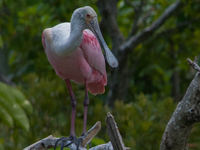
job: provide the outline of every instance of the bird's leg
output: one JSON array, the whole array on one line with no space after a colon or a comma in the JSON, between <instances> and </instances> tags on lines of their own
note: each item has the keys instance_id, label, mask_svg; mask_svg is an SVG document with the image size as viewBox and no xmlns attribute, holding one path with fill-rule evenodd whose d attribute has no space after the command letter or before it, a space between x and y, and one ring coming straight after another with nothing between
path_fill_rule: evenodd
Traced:
<instances>
[{"instance_id":1,"label":"bird's leg","mask_svg":"<svg viewBox=\"0 0 200 150\"><path fill-rule=\"evenodd\" d=\"M76 138L75 129L75 123L76 107L77 101L73 92L70 81L69 79L65 79L66 84L70 95L71 101L72 110L71 115L71 122L70 137L62 137L57 140L55 144L54 149L55 150L59 141L63 142L62 143L61 146L61 150L63 150L63 148L68 146L72 144L72 143L76 143L77 139L78 140L78 144L77 145L80 143L78 139ZM72 141L71 142L66 145L66 141L67 143L68 141ZM78 145L77 148L78 150Z\"/></svg>"},{"instance_id":2,"label":"bird's leg","mask_svg":"<svg viewBox=\"0 0 200 150\"><path fill-rule=\"evenodd\" d=\"M65 138L65 137L59 139L56 143L54 147L54 150L57 146L57 143L60 141L62 141L61 148L61 150L63 150L64 147L67 147L73 143L75 143L77 147L77 150L78 150L80 145L82 141L82 137L78 138L76 138L75 129L75 121L76 107L77 101L73 92L70 81L69 79L65 79L66 84L70 95L71 101L72 110L71 119L71 125L70 136L69 138ZM89 103L88 88L88 85L86 79L85 80L85 98L83 103L84 107L84 113L83 130L82 135L85 135L86 133L87 116L87 112ZM65 145L65 144L67 141L71 141L71 142Z\"/></svg>"},{"instance_id":3,"label":"bird's leg","mask_svg":"<svg viewBox=\"0 0 200 150\"><path fill-rule=\"evenodd\" d=\"M84 107L84 115L83 126L83 130L82 135L85 135L86 134L86 130L87 118L87 114L89 102L88 89L88 84L86 78L85 81L85 98L83 103Z\"/></svg>"},{"instance_id":4,"label":"bird's leg","mask_svg":"<svg viewBox=\"0 0 200 150\"><path fill-rule=\"evenodd\" d=\"M86 134L87 119L87 114L89 102L88 89L88 84L86 78L85 81L85 98L83 103L84 107L84 116L83 125L83 129L82 136ZM90 141L89 145L90 149L92 147L91 143Z\"/></svg>"},{"instance_id":5,"label":"bird's leg","mask_svg":"<svg viewBox=\"0 0 200 150\"><path fill-rule=\"evenodd\" d=\"M71 113L71 124L70 137L74 139L75 137L76 139L75 128L75 122L76 108L77 101L73 92L70 81L69 79L65 79L66 84L70 95L71 101L72 112Z\"/></svg>"}]
</instances>

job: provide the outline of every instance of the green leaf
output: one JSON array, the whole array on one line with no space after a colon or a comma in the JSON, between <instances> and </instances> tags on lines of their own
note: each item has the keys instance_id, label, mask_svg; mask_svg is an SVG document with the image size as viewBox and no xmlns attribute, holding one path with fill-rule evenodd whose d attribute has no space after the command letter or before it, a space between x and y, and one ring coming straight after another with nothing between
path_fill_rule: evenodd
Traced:
<instances>
[{"instance_id":1,"label":"green leaf","mask_svg":"<svg viewBox=\"0 0 200 150\"><path fill-rule=\"evenodd\" d=\"M10 88L12 88L12 92L14 96L17 103L25 110L30 114L34 111L33 110L31 103L27 100L22 92L12 87Z\"/></svg>"},{"instance_id":2,"label":"green leaf","mask_svg":"<svg viewBox=\"0 0 200 150\"><path fill-rule=\"evenodd\" d=\"M17 125L26 130L29 130L29 124L28 119L24 111L21 107L17 102L16 97L15 99L16 94L16 91L11 87L3 83L0 83L0 106L4 108L10 115L12 117L16 124ZM14 90L15 92L13 92ZM19 102L19 99L18 100Z\"/></svg>"},{"instance_id":3,"label":"green leaf","mask_svg":"<svg viewBox=\"0 0 200 150\"><path fill-rule=\"evenodd\" d=\"M0 139L0 150L5 150L4 145L4 139Z\"/></svg>"},{"instance_id":4,"label":"green leaf","mask_svg":"<svg viewBox=\"0 0 200 150\"><path fill-rule=\"evenodd\" d=\"M7 109L3 109L5 108L0 105L0 116L2 120L7 126L12 127L13 127L14 123L13 125L13 120L9 113L5 110ZM0 98L1 100L1 96Z\"/></svg>"}]
</instances>

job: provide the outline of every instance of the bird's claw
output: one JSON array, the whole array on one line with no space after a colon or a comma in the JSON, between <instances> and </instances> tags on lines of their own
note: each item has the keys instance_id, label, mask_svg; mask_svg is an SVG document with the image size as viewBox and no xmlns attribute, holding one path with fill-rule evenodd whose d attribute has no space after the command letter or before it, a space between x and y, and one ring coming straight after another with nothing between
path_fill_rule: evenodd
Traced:
<instances>
[{"instance_id":1,"label":"bird's claw","mask_svg":"<svg viewBox=\"0 0 200 150\"><path fill-rule=\"evenodd\" d=\"M55 150L57 147L58 142L61 141L62 142L61 145L61 150L63 150L64 147L67 147L74 143L76 146L76 150L78 150L81 143L82 143L83 139L83 137L82 136L78 138L70 136L71 137L62 137L57 140L55 144L54 149ZM69 142L69 143L66 142L70 141Z\"/></svg>"},{"instance_id":2,"label":"bird's claw","mask_svg":"<svg viewBox=\"0 0 200 150\"><path fill-rule=\"evenodd\" d=\"M64 144L68 141L70 137L62 137L58 139L55 144L54 149L55 150L57 147L58 142L61 141L62 142L61 145L61 150L63 150L64 146Z\"/></svg>"},{"instance_id":3,"label":"bird's claw","mask_svg":"<svg viewBox=\"0 0 200 150\"><path fill-rule=\"evenodd\" d=\"M81 144L83 140L82 136L73 140L69 143L64 146L64 147L68 147L70 145L74 143L76 145L77 149L75 150L78 150L80 145Z\"/></svg>"}]
</instances>

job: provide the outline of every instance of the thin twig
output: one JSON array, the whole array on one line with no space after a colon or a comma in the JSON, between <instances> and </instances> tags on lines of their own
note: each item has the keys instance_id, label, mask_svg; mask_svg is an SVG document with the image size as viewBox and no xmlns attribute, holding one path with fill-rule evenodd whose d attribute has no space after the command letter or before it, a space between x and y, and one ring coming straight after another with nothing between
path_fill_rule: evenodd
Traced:
<instances>
[{"instance_id":1,"label":"thin twig","mask_svg":"<svg viewBox=\"0 0 200 150\"><path fill-rule=\"evenodd\" d=\"M139 19L142 13L142 8L144 4L144 0L140 0L140 4L137 8L134 4L135 3L128 1L130 0L125 0L126 3L132 6L135 12L134 16L135 15L134 21L133 19L133 24L132 29L127 39L128 39L132 36L135 35L138 30L139 26Z\"/></svg>"},{"instance_id":2,"label":"thin twig","mask_svg":"<svg viewBox=\"0 0 200 150\"><path fill-rule=\"evenodd\" d=\"M151 37L152 37L153 33L161 26L165 23L167 19L169 19L172 15L173 14L180 9L183 3L179 0L175 2L168 7L157 20L154 21L151 25L147 27L141 32L133 36L127 41L122 45L120 46L120 50L122 54L122 55L122 60L120 60L118 61L122 63L126 58L127 61L127 56L137 45ZM123 55L123 54L127 54L125 55Z\"/></svg>"},{"instance_id":3,"label":"thin twig","mask_svg":"<svg viewBox=\"0 0 200 150\"><path fill-rule=\"evenodd\" d=\"M132 8L136 11L138 11L138 7L135 6L134 3L128 0L125 0L125 4L126 3L132 7L134 7Z\"/></svg>"},{"instance_id":4,"label":"thin twig","mask_svg":"<svg viewBox=\"0 0 200 150\"><path fill-rule=\"evenodd\" d=\"M196 62L194 62L188 58L187 59L187 60L190 66L191 66L196 70L199 72L200 72L200 68Z\"/></svg>"}]
</instances>

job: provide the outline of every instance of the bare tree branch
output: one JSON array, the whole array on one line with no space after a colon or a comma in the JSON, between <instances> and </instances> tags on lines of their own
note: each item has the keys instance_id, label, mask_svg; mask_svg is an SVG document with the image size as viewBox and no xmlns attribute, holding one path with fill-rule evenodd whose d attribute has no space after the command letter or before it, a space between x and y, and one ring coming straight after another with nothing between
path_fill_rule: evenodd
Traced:
<instances>
[{"instance_id":1,"label":"bare tree branch","mask_svg":"<svg viewBox=\"0 0 200 150\"><path fill-rule=\"evenodd\" d=\"M196 70L199 72L200 72L200 68L197 63L192 61L188 58L187 59L187 60L190 66L191 66Z\"/></svg>"},{"instance_id":2,"label":"bare tree branch","mask_svg":"<svg viewBox=\"0 0 200 150\"><path fill-rule=\"evenodd\" d=\"M54 147L54 146L56 142L59 138L54 137L51 135L47 137L29 146L23 149L24 150L46 150ZM59 142L58 145L59 147L61 144L61 142Z\"/></svg>"},{"instance_id":3,"label":"bare tree branch","mask_svg":"<svg viewBox=\"0 0 200 150\"><path fill-rule=\"evenodd\" d=\"M138 7L135 6L134 3L128 0L125 0L125 4L126 3L132 7L134 7L132 8L136 11L138 11Z\"/></svg>"},{"instance_id":4,"label":"bare tree branch","mask_svg":"<svg viewBox=\"0 0 200 150\"><path fill-rule=\"evenodd\" d=\"M48 136L48 137L41 140L36 143L35 143L24 149L22 150L47 150L53 148L54 148L54 146L56 142L59 138L54 137L52 135ZM107 142L109 143L99 145L91 148L88 150L114 150L112 146L111 142ZM71 144L69 148L75 150L76 150L76 148L75 144ZM79 150L86 150L86 148L80 147L79 146ZM61 142L60 143L59 141L58 146L61 146Z\"/></svg>"},{"instance_id":5,"label":"bare tree branch","mask_svg":"<svg viewBox=\"0 0 200 150\"><path fill-rule=\"evenodd\" d=\"M127 150L130 148L126 148L124 145L122 138L120 134L116 123L113 116L109 113L107 115L106 122L108 130L108 133L109 137L112 137L111 140L112 141L105 144L102 144L89 149L90 150ZM54 147L56 143L59 138L54 137L51 135L29 146L22 150L46 150ZM101 128L101 122L99 121L82 137L82 141L79 147L79 150L86 150L86 147L89 142L95 137L100 130ZM68 148L72 150L76 150L77 148L77 146L73 143L69 145ZM61 146L61 141L60 141L56 144L59 146ZM69 141L68 140L66 144L68 144L71 142ZM113 145L115 146L112 146Z\"/></svg>"},{"instance_id":6,"label":"bare tree branch","mask_svg":"<svg viewBox=\"0 0 200 150\"><path fill-rule=\"evenodd\" d=\"M198 18L192 18L191 20L180 23L175 27L169 28L157 34L156 37L151 39L151 40L155 40L156 38L160 38L162 36L167 34L168 35L177 33L178 30L184 28L188 27L190 25L195 22L200 21L200 17L196 17ZM148 42L149 44L149 41Z\"/></svg>"},{"instance_id":7,"label":"bare tree branch","mask_svg":"<svg viewBox=\"0 0 200 150\"><path fill-rule=\"evenodd\" d=\"M25 150L46 150L54 147L56 142L59 138L56 138L51 135L49 136L48 137L33 144L24 149ZM100 130L101 128L101 123L99 120L82 138L81 136L82 140L82 141L79 147L80 150L86 150L86 147L89 142L95 137ZM73 143L68 146L71 150L76 150L77 148L77 146ZM59 141L57 145L60 146L61 146L61 141ZM68 144L71 142L69 141L68 140L66 144ZM95 148L93 149L90 150L99 150ZM105 145L102 146L105 147ZM107 147L109 147L108 145ZM100 149L100 146L99 147Z\"/></svg>"},{"instance_id":8,"label":"bare tree branch","mask_svg":"<svg viewBox=\"0 0 200 150\"><path fill-rule=\"evenodd\" d=\"M142 13L142 8L144 4L144 0L141 0L140 3L139 7L136 7L133 2L128 1L130 0L125 0L125 2L133 7L135 11L135 17L133 21L133 26L131 31L128 37L128 39L136 33L138 29L138 25L139 19Z\"/></svg>"},{"instance_id":9,"label":"bare tree branch","mask_svg":"<svg viewBox=\"0 0 200 150\"><path fill-rule=\"evenodd\" d=\"M178 103L177 107L168 123L164 133L162 139L160 147L160 150L187 150L187 144L191 129L192 129L194 123L200 121L200 111L199 113L200 107L200 73L198 72L193 80L190 84L181 102ZM194 68L199 68L199 66L193 62L188 59L190 65L191 63Z\"/></svg>"},{"instance_id":10,"label":"bare tree branch","mask_svg":"<svg viewBox=\"0 0 200 150\"><path fill-rule=\"evenodd\" d=\"M120 51L124 53L129 53L131 51L139 44L150 37L151 35L152 37L153 32L157 29L163 24L164 24L167 19L170 18L173 13L179 9L182 4L182 2L178 0L179 1L177 1L168 7L158 19L152 23L149 27L145 28L142 32L134 36L133 36L126 42L120 47Z\"/></svg>"}]
</instances>

